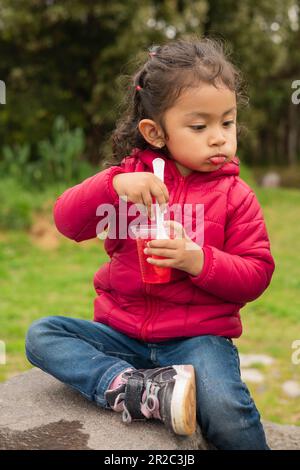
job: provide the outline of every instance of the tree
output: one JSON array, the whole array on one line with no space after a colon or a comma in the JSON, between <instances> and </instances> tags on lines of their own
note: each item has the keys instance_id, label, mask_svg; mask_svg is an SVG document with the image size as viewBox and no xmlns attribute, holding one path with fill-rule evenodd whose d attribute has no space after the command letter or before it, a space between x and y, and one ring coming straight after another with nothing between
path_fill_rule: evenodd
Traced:
<instances>
[{"instance_id":1,"label":"tree","mask_svg":"<svg viewBox=\"0 0 300 470\"><path fill-rule=\"evenodd\" d=\"M296 161L300 153L298 108L291 104L291 82L300 77L299 22L299 0L246 0L239 2L232 0L132 0L107 2L103 0L0 0L0 77L7 85L7 104L0 108L0 138L2 144L29 143L34 146L38 141L48 138L56 115L64 116L72 127L82 127L85 133L87 142L87 159L96 164L105 157L110 150L107 138L114 127L122 100L122 91L118 86L120 73L130 74L134 69L134 57L147 53L147 48L151 45L195 33L199 36L207 35L223 39L232 51L231 59L241 69L248 84L250 107L240 112L240 119L248 128L248 133L241 138L239 149L242 159L251 164L283 163Z\"/></svg>"}]
</instances>

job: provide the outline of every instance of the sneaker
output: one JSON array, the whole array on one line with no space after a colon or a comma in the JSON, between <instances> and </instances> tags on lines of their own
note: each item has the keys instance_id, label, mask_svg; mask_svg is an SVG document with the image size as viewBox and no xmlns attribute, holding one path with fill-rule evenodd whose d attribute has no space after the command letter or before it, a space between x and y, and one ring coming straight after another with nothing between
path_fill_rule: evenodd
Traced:
<instances>
[{"instance_id":1,"label":"sneaker","mask_svg":"<svg viewBox=\"0 0 300 470\"><path fill-rule=\"evenodd\" d=\"M122 411L122 418L125 423L129 423L136 420L155 419L160 419L171 430L176 434L183 435L190 435L194 433L196 429L196 393L194 369L192 365L173 365L173 366L151 369L141 369L128 371L122 374L123 383L115 389L105 391L105 397L110 407L116 411Z\"/></svg>"}]
</instances>

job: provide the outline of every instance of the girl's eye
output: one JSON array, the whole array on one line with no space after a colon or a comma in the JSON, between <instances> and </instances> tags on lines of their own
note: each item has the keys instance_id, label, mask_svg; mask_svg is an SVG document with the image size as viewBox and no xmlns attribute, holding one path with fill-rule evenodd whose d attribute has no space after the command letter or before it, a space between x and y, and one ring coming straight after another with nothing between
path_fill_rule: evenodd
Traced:
<instances>
[{"instance_id":1,"label":"girl's eye","mask_svg":"<svg viewBox=\"0 0 300 470\"><path fill-rule=\"evenodd\" d=\"M206 125L196 125L194 126L190 126L192 129L197 131L202 130L206 128ZM230 127L230 126L235 124L235 123L232 119L231 121L227 121L222 124L226 127Z\"/></svg>"},{"instance_id":2,"label":"girl's eye","mask_svg":"<svg viewBox=\"0 0 300 470\"><path fill-rule=\"evenodd\" d=\"M205 128L207 126L203 125L198 125L194 126L192 126L190 127L194 130L201 130Z\"/></svg>"}]
</instances>

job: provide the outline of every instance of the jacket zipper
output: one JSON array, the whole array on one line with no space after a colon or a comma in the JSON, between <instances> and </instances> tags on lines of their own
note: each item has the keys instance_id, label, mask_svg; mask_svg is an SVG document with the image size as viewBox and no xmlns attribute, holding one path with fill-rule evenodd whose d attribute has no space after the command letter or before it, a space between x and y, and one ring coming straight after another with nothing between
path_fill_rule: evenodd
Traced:
<instances>
[{"instance_id":1,"label":"jacket zipper","mask_svg":"<svg viewBox=\"0 0 300 470\"><path fill-rule=\"evenodd\" d=\"M185 183L185 178L186 177L182 176L181 175L180 180L177 190L173 199L172 204L173 204L179 201L182 189ZM177 195L179 194L178 201L177 199Z\"/></svg>"},{"instance_id":2,"label":"jacket zipper","mask_svg":"<svg viewBox=\"0 0 300 470\"><path fill-rule=\"evenodd\" d=\"M146 342L147 340L147 328L152 318L152 313L155 309L154 301L151 297L151 284L144 283L144 291L146 296L146 303L148 298L149 302L149 315L147 315L141 330L141 339ZM174 197L172 201L172 204L178 202L182 193L182 190L184 186L185 182L185 177L181 175L179 184L176 192ZM178 201L177 202L177 197L178 197Z\"/></svg>"},{"instance_id":3,"label":"jacket zipper","mask_svg":"<svg viewBox=\"0 0 300 470\"><path fill-rule=\"evenodd\" d=\"M149 314L146 318L142 327L141 332L141 339L146 342L147 338L146 334L146 330L148 325L148 323L152 315L152 309L151 290L151 284L145 283L144 284L144 289L146 297L146 304L148 308L148 300L149 302Z\"/></svg>"}]
</instances>

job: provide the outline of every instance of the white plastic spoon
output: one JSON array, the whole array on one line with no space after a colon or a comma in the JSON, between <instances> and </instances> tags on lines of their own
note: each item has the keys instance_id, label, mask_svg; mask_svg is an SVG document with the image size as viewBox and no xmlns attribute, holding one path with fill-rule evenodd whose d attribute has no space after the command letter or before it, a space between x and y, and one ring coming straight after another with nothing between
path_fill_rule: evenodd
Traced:
<instances>
[{"instance_id":1,"label":"white plastic spoon","mask_svg":"<svg viewBox=\"0 0 300 470\"><path fill-rule=\"evenodd\" d=\"M164 216L156 199L155 210L156 215L157 233L157 239L167 239L169 238L165 229L164 224ZM159 158L155 158L152 163L153 164L153 168L154 174L164 182L164 172L165 162L163 159Z\"/></svg>"}]
</instances>

